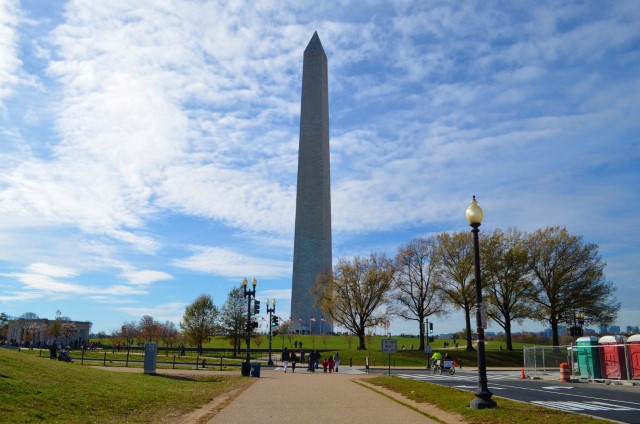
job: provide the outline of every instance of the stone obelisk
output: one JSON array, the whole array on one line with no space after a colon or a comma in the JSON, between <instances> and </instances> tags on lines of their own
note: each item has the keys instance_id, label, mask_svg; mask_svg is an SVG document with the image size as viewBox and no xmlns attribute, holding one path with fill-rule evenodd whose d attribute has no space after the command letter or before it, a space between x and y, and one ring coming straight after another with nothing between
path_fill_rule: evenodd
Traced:
<instances>
[{"instance_id":1,"label":"stone obelisk","mask_svg":"<svg viewBox=\"0 0 640 424\"><path fill-rule=\"evenodd\" d=\"M291 308L292 329L305 333L316 333L333 331L329 320L323 321L323 314L318 308L314 308L314 299L310 291L320 273L331 272L332 262L329 135L328 92L328 81L327 58L316 31L304 51L301 104L297 189Z\"/></svg>"}]
</instances>

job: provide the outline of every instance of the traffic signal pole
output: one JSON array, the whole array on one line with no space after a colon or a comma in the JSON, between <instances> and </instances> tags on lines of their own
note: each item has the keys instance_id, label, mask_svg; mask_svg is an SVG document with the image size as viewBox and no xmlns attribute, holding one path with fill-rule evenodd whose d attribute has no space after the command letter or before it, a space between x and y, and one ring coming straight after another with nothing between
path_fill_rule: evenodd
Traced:
<instances>
[{"instance_id":1,"label":"traffic signal pole","mask_svg":"<svg viewBox=\"0 0 640 424\"><path fill-rule=\"evenodd\" d=\"M272 305L274 306L270 307L270 303L268 299L266 303L267 307L266 309L269 314L269 348L268 365L272 366L274 364L272 358L272 332L274 325L274 318L272 314L276 311L275 310L276 303L274 299Z\"/></svg>"}]
</instances>

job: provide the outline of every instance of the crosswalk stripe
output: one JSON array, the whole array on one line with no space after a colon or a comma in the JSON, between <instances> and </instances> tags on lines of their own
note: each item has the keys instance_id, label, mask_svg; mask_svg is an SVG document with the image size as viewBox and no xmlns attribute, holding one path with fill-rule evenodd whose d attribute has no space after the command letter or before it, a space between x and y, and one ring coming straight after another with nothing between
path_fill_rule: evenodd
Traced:
<instances>
[{"instance_id":1,"label":"crosswalk stripe","mask_svg":"<svg viewBox=\"0 0 640 424\"><path fill-rule=\"evenodd\" d=\"M551 408L569 411L582 411L586 410L593 411L624 411L635 410L635 408L630 408L622 406L603 403L604 402L585 402L563 401L532 401L531 403Z\"/></svg>"}]
</instances>

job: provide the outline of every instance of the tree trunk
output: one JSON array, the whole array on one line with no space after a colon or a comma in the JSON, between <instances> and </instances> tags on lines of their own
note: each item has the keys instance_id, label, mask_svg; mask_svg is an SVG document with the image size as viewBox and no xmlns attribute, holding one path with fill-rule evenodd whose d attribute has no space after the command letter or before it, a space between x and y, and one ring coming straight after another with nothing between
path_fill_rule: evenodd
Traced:
<instances>
[{"instance_id":1,"label":"tree trunk","mask_svg":"<svg viewBox=\"0 0 640 424\"><path fill-rule=\"evenodd\" d=\"M425 337L423 321L425 320L421 319L419 321L419 332L420 336L419 351L422 352L424 351L425 343Z\"/></svg>"},{"instance_id":2,"label":"tree trunk","mask_svg":"<svg viewBox=\"0 0 640 424\"><path fill-rule=\"evenodd\" d=\"M359 345L357 349L358 350L366 350L365 339L365 334L364 330L358 332Z\"/></svg>"},{"instance_id":3,"label":"tree trunk","mask_svg":"<svg viewBox=\"0 0 640 424\"><path fill-rule=\"evenodd\" d=\"M467 308L465 308L465 312L466 334L466 340L467 342L466 351L474 351L473 345L472 344L472 340L471 323L470 310Z\"/></svg>"},{"instance_id":4,"label":"tree trunk","mask_svg":"<svg viewBox=\"0 0 640 424\"><path fill-rule=\"evenodd\" d=\"M510 319L505 319L505 324L504 328L506 337L506 349L509 351L513 351L512 340L511 327L511 323Z\"/></svg>"},{"instance_id":5,"label":"tree trunk","mask_svg":"<svg viewBox=\"0 0 640 424\"><path fill-rule=\"evenodd\" d=\"M558 320L554 318L553 317L550 321L552 332L552 345L555 346L559 346L558 324Z\"/></svg>"}]
</instances>

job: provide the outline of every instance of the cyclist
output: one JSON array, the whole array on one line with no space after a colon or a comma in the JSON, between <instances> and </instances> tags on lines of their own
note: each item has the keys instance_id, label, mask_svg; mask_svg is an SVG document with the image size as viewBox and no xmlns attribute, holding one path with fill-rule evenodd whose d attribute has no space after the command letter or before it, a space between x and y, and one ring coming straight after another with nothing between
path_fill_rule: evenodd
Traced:
<instances>
[{"instance_id":1,"label":"cyclist","mask_svg":"<svg viewBox=\"0 0 640 424\"><path fill-rule=\"evenodd\" d=\"M440 352L436 351L435 351L432 356L431 359L431 364L434 368L442 358L442 354Z\"/></svg>"}]
</instances>

